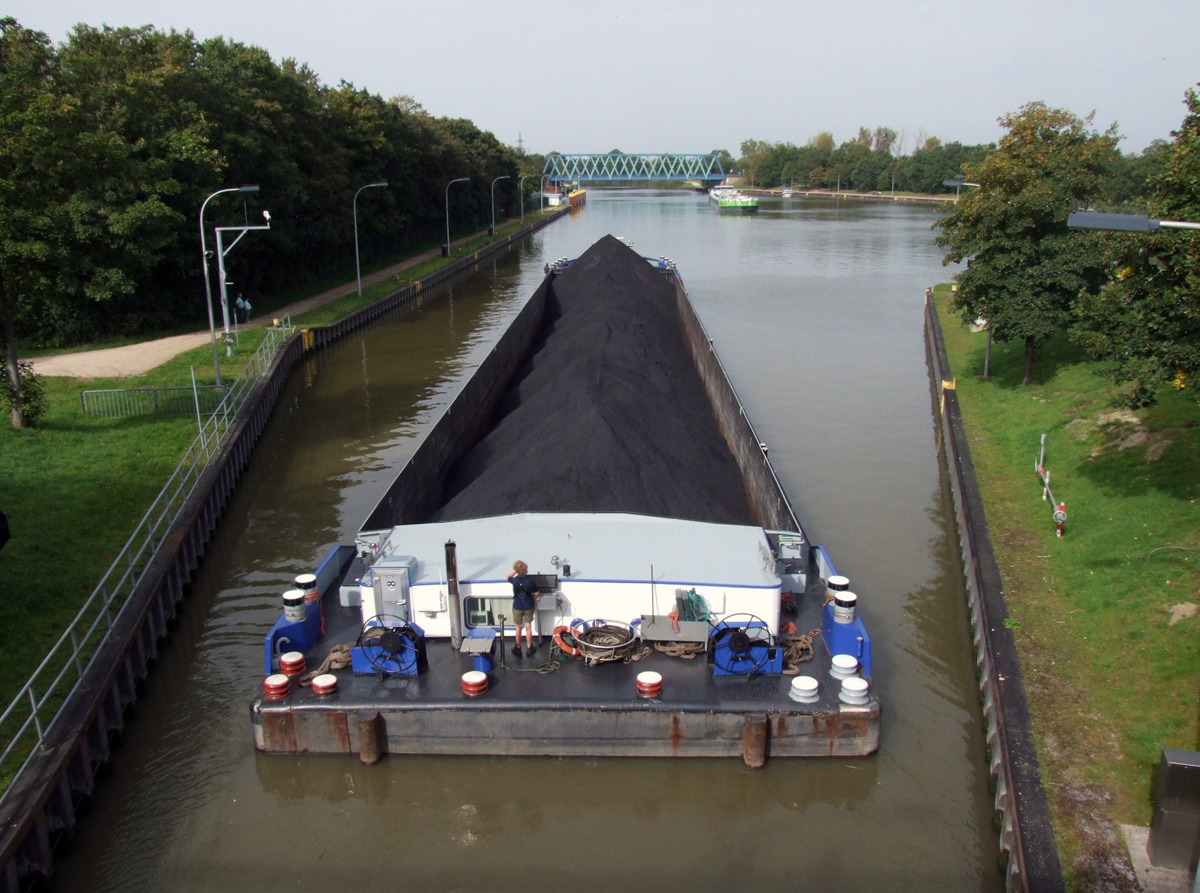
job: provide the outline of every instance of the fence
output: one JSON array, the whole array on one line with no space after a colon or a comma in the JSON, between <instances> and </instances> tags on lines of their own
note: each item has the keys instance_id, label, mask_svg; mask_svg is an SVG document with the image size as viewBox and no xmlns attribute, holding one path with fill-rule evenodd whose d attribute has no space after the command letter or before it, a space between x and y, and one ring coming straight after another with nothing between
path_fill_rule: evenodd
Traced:
<instances>
[{"instance_id":1,"label":"fence","mask_svg":"<svg viewBox=\"0 0 1200 893\"><path fill-rule=\"evenodd\" d=\"M123 608L173 525L253 387L270 365L275 354L292 334L290 318L286 317L270 330L234 384L225 392L175 470L108 569L73 620L0 717L0 733L8 741L0 755L0 783L6 784L0 802L2 805L57 719L61 708L79 685L93 658L105 642Z\"/></svg>"},{"instance_id":2,"label":"fence","mask_svg":"<svg viewBox=\"0 0 1200 893\"><path fill-rule=\"evenodd\" d=\"M226 393L226 388L213 385L195 387L153 387L81 391L81 410L87 416L115 419L146 415L166 415L171 416L194 415L198 410L201 415L212 415L220 405Z\"/></svg>"}]
</instances>

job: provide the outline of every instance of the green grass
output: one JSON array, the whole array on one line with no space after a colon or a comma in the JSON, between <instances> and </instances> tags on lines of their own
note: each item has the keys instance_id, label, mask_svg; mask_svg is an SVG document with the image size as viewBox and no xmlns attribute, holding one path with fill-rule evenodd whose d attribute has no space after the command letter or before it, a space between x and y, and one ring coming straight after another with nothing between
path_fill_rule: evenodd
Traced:
<instances>
[{"instance_id":1,"label":"green grass","mask_svg":"<svg viewBox=\"0 0 1200 893\"><path fill-rule=\"evenodd\" d=\"M948 308L951 291L944 285L935 290L960 401L1001 571L1031 708L1039 754L1065 856L1071 861L1090 846L1073 793L1081 785L1099 785L1112 795L1106 813L1111 820L1148 826L1152 816L1153 773L1163 747L1195 749L1200 745L1196 688L1200 673L1200 613L1171 622L1176 606L1200 605L1200 407L1190 395L1165 389L1156 408L1133 413L1110 405L1117 389L1083 353L1064 338L1055 339L1036 359L1034 384L1022 386L1022 346L993 343L990 380L982 380L985 334L972 334ZM1056 538L1049 503L1043 501L1034 468L1041 434L1047 434L1046 461L1055 498L1067 504L1066 536Z\"/></svg>"}]
</instances>

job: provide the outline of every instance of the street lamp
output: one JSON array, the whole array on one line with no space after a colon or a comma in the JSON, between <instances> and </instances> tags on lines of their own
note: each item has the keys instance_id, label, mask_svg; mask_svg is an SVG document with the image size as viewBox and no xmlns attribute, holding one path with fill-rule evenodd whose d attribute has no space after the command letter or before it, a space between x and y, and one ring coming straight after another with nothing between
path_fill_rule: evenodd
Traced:
<instances>
[{"instance_id":1,"label":"street lamp","mask_svg":"<svg viewBox=\"0 0 1200 893\"><path fill-rule=\"evenodd\" d=\"M1117 231L1142 232L1150 232L1160 228L1200 230L1200 223L1193 222L1160 220L1138 215L1091 212L1074 212L1069 215L1067 223L1068 227L1075 228Z\"/></svg>"},{"instance_id":2,"label":"street lamp","mask_svg":"<svg viewBox=\"0 0 1200 893\"><path fill-rule=\"evenodd\" d=\"M491 225L489 228L489 236L493 236L495 233L495 219L494 196L494 189L495 185L499 180L510 179L510 175L504 175L493 179L491 187Z\"/></svg>"},{"instance_id":3,"label":"street lamp","mask_svg":"<svg viewBox=\"0 0 1200 893\"><path fill-rule=\"evenodd\" d=\"M446 242L443 247L443 257L450 258L450 234L449 213L448 198L449 188L455 183L468 181L470 177L452 179L447 185L445 190L446 196L445 202L446 224Z\"/></svg>"},{"instance_id":4,"label":"street lamp","mask_svg":"<svg viewBox=\"0 0 1200 893\"><path fill-rule=\"evenodd\" d=\"M522 174L519 178L518 198L520 204L521 222L523 225L524 217L524 205L523 186L523 182L530 174Z\"/></svg>"},{"instance_id":5,"label":"street lamp","mask_svg":"<svg viewBox=\"0 0 1200 893\"><path fill-rule=\"evenodd\" d=\"M209 268L209 253L207 249L204 228L204 211L209 201L218 195L231 192L258 192L260 188L258 184L249 184L236 187L231 187L218 190L208 196L202 204L199 215L199 226L202 248L202 260L206 291L206 298L212 344L216 385L220 387L221 383L218 352L217 348Z\"/></svg>"},{"instance_id":6,"label":"street lamp","mask_svg":"<svg viewBox=\"0 0 1200 893\"><path fill-rule=\"evenodd\" d=\"M962 186L979 187L980 184L963 180L948 180L943 180L943 186L948 187L955 187L956 191L956 198L958 197Z\"/></svg>"},{"instance_id":7,"label":"street lamp","mask_svg":"<svg viewBox=\"0 0 1200 893\"><path fill-rule=\"evenodd\" d=\"M357 190L353 198L352 204L354 223L354 234L356 265L357 294L360 300L362 296L361 277L359 259L359 249L357 233L357 219L356 204L358 195L365 189L376 187L387 187L388 183L384 181L364 185Z\"/></svg>"}]
</instances>

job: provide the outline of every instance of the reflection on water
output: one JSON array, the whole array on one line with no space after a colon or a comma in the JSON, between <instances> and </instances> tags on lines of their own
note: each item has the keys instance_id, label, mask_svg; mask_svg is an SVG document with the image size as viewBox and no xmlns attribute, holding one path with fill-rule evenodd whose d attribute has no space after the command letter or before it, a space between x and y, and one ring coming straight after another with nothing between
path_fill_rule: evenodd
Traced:
<instances>
[{"instance_id":1,"label":"reflection on water","mask_svg":"<svg viewBox=\"0 0 1200 893\"><path fill-rule=\"evenodd\" d=\"M845 206L794 201L751 218L719 218L704 196L681 192L591 193L588 207L405 310L342 340L297 369L233 499L108 777L59 870L56 887L66 890L325 890L334 884L431 890L520 889L547 884L588 891L659 882L713 890L770 882L819 889L852 883L905 889L1000 890L961 580L947 501L935 454L921 328L923 288L945 276L930 238L931 212L886 204ZM605 232L630 238L640 253L673 258L803 522L853 582L874 637L876 678L885 706L880 754L851 761L774 761L755 773L733 760L699 761L402 757L363 768L354 757L277 757L253 752L246 705L262 678L262 638L276 617L281 589L355 531L438 415L538 283L545 260L578 254Z\"/></svg>"}]
</instances>

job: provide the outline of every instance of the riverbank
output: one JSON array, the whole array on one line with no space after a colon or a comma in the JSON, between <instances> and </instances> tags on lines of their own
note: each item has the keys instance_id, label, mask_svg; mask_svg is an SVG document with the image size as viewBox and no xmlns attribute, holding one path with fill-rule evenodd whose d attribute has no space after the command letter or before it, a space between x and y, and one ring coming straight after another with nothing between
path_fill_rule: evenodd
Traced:
<instances>
[{"instance_id":1,"label":"riverbank","mask_svg":"<svg viewBox=\"0 0 1200 893\"><path fill-rule=\"evenodd\" d=\"M518 219L501 223L493 236L481 231L452 241L452 258L444 259L438 247L417 252L362 275L363 294L359 298L356 280L343 281L331 286L324 282L281 298L260 300L262 311L238 332L238 351L242 350L241 337L246 330L271 325L274 318L289 314L299 325L323 325L349 314L415 279L419 279L447 264L498 240L505 239L526 225ZM187 350L211 343L211 331L203 330L150 338L114 346L80 346L61 353L21 352L21 358L30 357L35 372L41 375L77 378L120 378L145 374ZM197 353L198 374L205 382L212 376L213 364ZM527 214L531 223L553 214L554 209ZM254 339L251 350L259 343Z\"/></svg>"},{"instance_id":2,"label":"riverbank","mask_svg":"<svg viewBox=\"0 0 1200 893\"><path fill-rule=\"evenodd\" d=\"M287 340L255 365L256 375L241 393L247 397L226 415L215 414L192 446L182 466L190 482L178 490L183 503L137 533L119 554L116 569L125 575L115 589L107 585L90 598L100 613L77 641L75 632L63 639L14 700L4 725L6 763L0 770L0 781L7 785L0 803L0 889L19 889L31 878L47 879L52 871L54 835L74 828L76 803L92 795L96 769L108 760L110 739L122 731L128 708L133 704L175 616L228 502L295 364L305 352L328 343L386 313L418 303L428 289L460 273L472 270L485 258L513 247L514 242L569 212L564 209L506 235L498 234L487 246L444 262L423 280L389 290L387 295L327 326L299 331L271 329L266 336ZM85 535L75 540L98 552L104 545L99 536ZM54 560L80 552L56 549ZM15 436L43 433L25 430ZM27 691L31 708L23 708Z\"/></svg>"},{"instance_id":3,"label":"riverbank","mask_svg":"<svg viewBox=\"0 0 1200 893\"><path fill-rule=\"evenodd\" d=\"M1200 486L1194 471L1200 458L1200 406L1176 392L1163 393L1160 407L1134 413L1110 405L1115 388L1079 350L1062 338L1052 341L1036 362L1034 384L1022 387L1022 352L993 344L989 380L981 380L986 335L969 331L949 308L949 288L934 290L1010 617L1005 622L1016 642L1038 753L1069 887L1088 890L1103 882L1121 884L1132 875L1117 824L1149 825L1152 815L1153 772L1163 747L1195 748L1198 743L1195 680L1200 674L1200 526L1195 522ZM1042 433L1047 435L1046 462L1055 498L1067 504L1064 537L1056 537L1052 509L1034 472Z\"/></svg>"},{"instance_id":4,"label":"riverbank","mask_svg":"<svg viewBox=\"0 0 1200 893\"><path fill-rule=\"evenodd\" d=\"M199 346L180 346L179 336L117 348L60 355L73 364L71 372L45 376L48 411L37 428L18 431L5 426L0 431L0 507L9 517L12 538L0 552L0 628L15 631L0 647L0 702L7 704L87 597L197 433L195 417L152 416L124 419L97 419L80 413L80 392L91 389L190 386L192 370L200 386L215 382L209 331L195 334ZM498 227L495 237L482 232L456 241L452 259L443 259L435 248L365 278L361 300L353 280L282 307L283 311L300 311L292 323L314 327L342 319L419 278L497 242L503 242L522 227L519 220ZM264 328L252 324L240 330L232 357L221 354L222 381L233 382L263 338ZM53 592L21 582L43 579L49 561L55 568ZM89 548L62 548L63 544L89 543ZM541 217L527 214L529 224Z\"/></svg>"}]
</instances>

